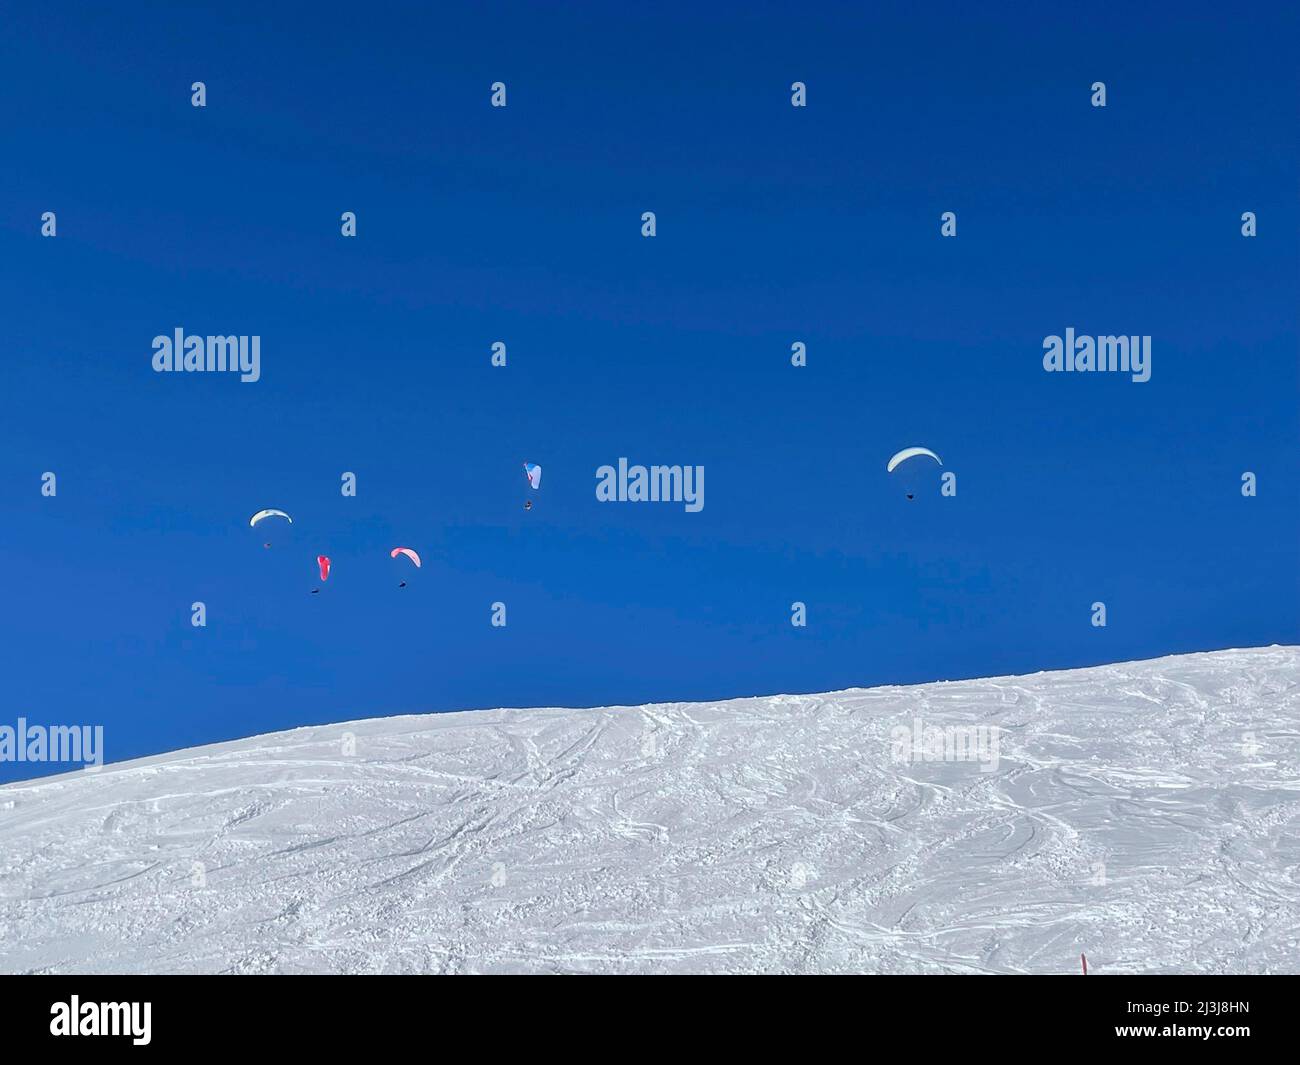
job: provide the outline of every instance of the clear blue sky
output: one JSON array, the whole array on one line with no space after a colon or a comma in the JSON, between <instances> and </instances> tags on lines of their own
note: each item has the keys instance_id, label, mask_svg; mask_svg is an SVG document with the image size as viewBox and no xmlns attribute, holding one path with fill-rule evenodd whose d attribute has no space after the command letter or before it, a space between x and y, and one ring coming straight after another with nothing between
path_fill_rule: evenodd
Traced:
<instances>
[{"instance_id":1,"label":"clear blue sky","mask_svg":"<svg viewBox=\"0 0 1300 1065\"><path fill-rule=\"evenodd\" d=\"M1296 5L1039 6L998 19L968 6L743 4L645 6L435 5L8 6L0 57L0 291L4 376L0 397L0 635L6 663L0 722L103 723L110 760L318 721L498 705L645 703L1034 671L1205 649L1300 640L1297 71ZM151 340L175 329L262 336L262 381L152 373ZM1045 374L1042 340L1065 330L1152 335L1153 379ZM594 470L619 458L706 467L706 509L597 502ZM907 444L929 444L958 475L958 498L905 500L883 463ZM284 507L297 521L269 552L246 520L259 507ZM388 548L412 545L426 562L404 590ZM524 513L523 460L546 470L537 508ZM335 559L326 594L310 596L319 552ZM488 106L494 80L508 83L508 108ZM58 237L39 236L41 212L57 211ZM808 108L790 107L792 81L808 83ZM488 365L495 340L508 343L508 368ZM789 366L793 341L808 343L809 366ZM207 82L208 107L190 107L192 81ZM939 217L957 212L958 237L941 239ZM340 213L358 215L357 238L339 236ZM1258 498L1240 496L1244 470L1259 475ZM640 237L644 210L658 213L658 237ZM1245 210L1258 213L1259 237L1239 235ZM357 472L357 498L339 494L341 472ZM1094 80L1108 84L1107 108L1089 106ZM788 623L794 600L808 604L807 628ZM508 604L507 628L488 624L495 600ZM189 625L194 600L207 603L207 628ZM57 498L39 494L45 470L59 475ZM1108 606L1106 629L1089 624L1095 599ZM0 764L0 780L40 768Z\"/></svg>"}]
</instances>

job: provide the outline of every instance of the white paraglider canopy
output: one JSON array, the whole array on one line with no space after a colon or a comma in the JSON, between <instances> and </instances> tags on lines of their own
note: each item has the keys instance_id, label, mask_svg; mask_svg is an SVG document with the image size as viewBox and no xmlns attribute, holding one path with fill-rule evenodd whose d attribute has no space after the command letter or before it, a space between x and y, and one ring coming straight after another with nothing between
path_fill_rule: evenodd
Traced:
<instances>
[{"instance_id":1,"label":"white paraglider canopy","mask_svg":"<svg viewBox=\"0 0 1300 1065\"><path fill-rule=\"evenodd\" d=\"M255 526L261 521L269 517L275 516L285 518L292 525L292 519L288 514L281 510L275 509L264 509L255 513L249 521L250 527Z\"/></svg>"},{"instance_id":2,"label":"white paraglider canopy","mask_svg":"<svg viewBox=\"0 0 1300 1065\"><path fill-rule=\"evenodd\" d=\"M902 463L914 457L925 456L932 458L942 466L942 461L936 453L926 447L913 446L901 450L892 456L887 463L887 472L891 473Z\"/></svg>"}]
</instances>

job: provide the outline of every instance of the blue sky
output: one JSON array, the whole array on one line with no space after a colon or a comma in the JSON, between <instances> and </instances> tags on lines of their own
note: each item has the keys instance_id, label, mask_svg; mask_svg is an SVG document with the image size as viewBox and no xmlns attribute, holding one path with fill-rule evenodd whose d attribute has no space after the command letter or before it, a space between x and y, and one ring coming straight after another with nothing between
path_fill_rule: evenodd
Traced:
<instances>
[{"instance_id":1,"label":"blue sky","mask_svg":"<svg viewBox=\"0 0 1300 1065\"><path fill-rule=\"evenodd\" d=\"M8 662L0 722L103 723L110 760L319 721L499 705L642 703L1000 674L1300 639L1297 123L1295 6L1024 9L998 20L964 6L765 5L484 5L331 7L11 8L0 59L0 304L6 382L0 393L0 635ZM152 337L175 330L261 336L261 381L151 372ZM1044 373L1042 338L1065 331L1151 335L1153 378ZM595 468L618 460L705 466L706 508L597 502ZM883 467L893 450L930 445L959 478L956 498L940 499L933 479L911 504ZM269 552L246 519L263 506L295 515ZM426 562L404 590L389 547L416 547ZM536 509L524 513L523 460L546 470ZM335 560L324 594L311 596L319 552ZM941 212L957 212L958 237L940 238ZM58 237L40 237L41 212L57 212ZM794 80L808 83L808 107L789 106ZM1257 212L1259 236L1241 237L1241 212ZM357 212L358 237L340 236L341 212ZM192 81L207 83L208 107L190 107ZM495 80L507 83L508 107L488 106ZM1241 497L1244 470L1259 475L1258 497ZM792 342L808 344L808 366L790 366ZM207 604L207 627L190 626L191 602ZM1088 103L1095 80L1107 83L1108 107ZM488 363L496 340L508 344L508 367ZM657 212L658 236L639 235L645 210ZM357 473L357 497L339 494L342 472ZM492 602L507 604L507 627L489 625ZM807 627L789 624L793 601L807 603ZM58 496L40 496L45 470L58 474ZM1096 600L1108 605L1104 630L1089 623ZM42 767L0 765L0 780Z\"/></svg>"}]
</instances>

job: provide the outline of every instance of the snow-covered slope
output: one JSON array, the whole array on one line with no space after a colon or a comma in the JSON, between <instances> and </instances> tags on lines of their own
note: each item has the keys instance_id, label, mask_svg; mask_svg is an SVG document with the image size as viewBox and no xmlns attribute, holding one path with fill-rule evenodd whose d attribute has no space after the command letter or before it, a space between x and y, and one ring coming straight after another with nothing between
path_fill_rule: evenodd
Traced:
<instances>
[{"instance_id":1,"label":"snow-covered slope","mask_svg":"<svg viewBox=\"0 0 1300 1065\"><path fill-rule=\"evenodd\" d=\"M1300 971L1300 649L1269 647L1012 678L640 708L507 710L381 719L273 734L0 789L0 971L166 972L693 971L1077 972L1080 950L1096 971ZM982 760L908 761L903 735L996 725L971 737Z\"/></svg>"}]
</instances>

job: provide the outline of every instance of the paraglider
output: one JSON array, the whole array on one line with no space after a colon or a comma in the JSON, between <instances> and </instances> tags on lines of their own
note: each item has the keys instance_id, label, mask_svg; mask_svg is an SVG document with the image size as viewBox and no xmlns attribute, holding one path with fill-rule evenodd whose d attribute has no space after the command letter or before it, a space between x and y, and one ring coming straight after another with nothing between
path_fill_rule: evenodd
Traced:
<instances>
[{"instance_id":1,"label":"paraglider","mask_svg":"<svg viewBox=\"0 0 1300 1065\"><path fill-rule=\"evenodd\" d=\"M396 559L400 555L406 556L417 568L421 568L421 560L417 552L412 549L404 547L395 547L390 552L390 558ZM401 588L406 587L408 583L404 580L400 580L398 587Z\"/></svg>"},{"instance_id":2,"label":"paraglider","mask_svg":"<svg viewBox=\"0 0 1300 1065\"><path fill-rule=\"evenodd\" d=\"M292 525L292 519L286 512L276 509L265 509L257 511L250 519L249 522L250 527L255 527L262 521L270 517L282 517ZM262 544L265 549L269 549L272 545L270 541L266 541Z\"/></svg>"},{"instance_id":3,"label":"paraglider","mask_svg":"<svg viewBox=\"0 0 1300 1065\"><path fill-rule=\"evenodd\" d=\"M328 578L330 570L331 562L328 556L318 555L317 560L321 583L325 582ZM311 590L311 594L319 594L320 590L319 587Z\"/></svg>"},{"instance_id":4,"label":"paraglider","mask_svg":"<svg viewBox=\"0 0 1300 1065\"><path fill-rule=\"evenodd\" d=\"M537 464L527 462L523 463L526 478L531 488L534 490L540 489L542 474L542 468ZM527 511L531 510L533 505L531 500L526 500L523 508Z\"/></svg>"},{"instance_id":5,"label":"paraglider","mask_svg":"<svg viewBox=\"0 0 1300 1065\"><path fill-rule=\"evenodd\" d=\"M255 513L250 519L249 523L250 527L254 527L263 520L269 517L282 517L292 524L292 519L288 514L281 510L275 509L263 509Z\"/></svg>"},{"instance_id":6,"label":"paraglider","mask_svg":"<svg viewBox=\"0 0 1300 1065\"><path fill-rule=\"evenodd\" d=\"M933 451L924 447L914 446L902 449L893 455L887 462L887 473L891 474L902 464L909 460L921 457L933 458L941 467L943 463L939 456ZM911 501L914 497L914 491L910 487L906 492L906 498Z\"/></svg>"}]
</instances>

